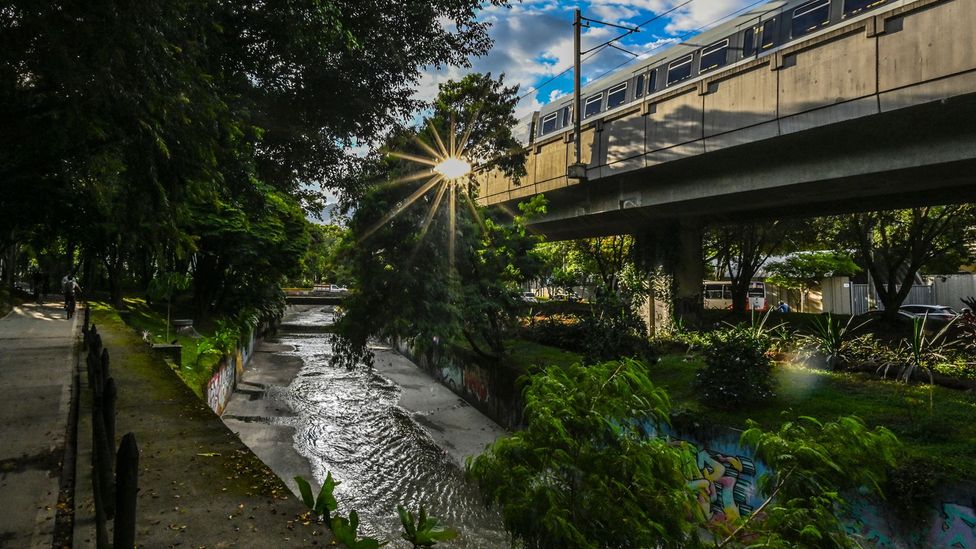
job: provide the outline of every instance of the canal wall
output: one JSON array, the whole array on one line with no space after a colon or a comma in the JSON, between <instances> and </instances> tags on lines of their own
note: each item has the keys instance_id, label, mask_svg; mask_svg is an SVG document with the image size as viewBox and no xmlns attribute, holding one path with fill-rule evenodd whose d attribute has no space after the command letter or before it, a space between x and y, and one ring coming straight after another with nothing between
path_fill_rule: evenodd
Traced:
<instances>
[{"instance_id":1,"label":"canal wall","mask_svg":"<svg viewBox=\"0 0 976 549\"><path fill-rule=\"evenodd\" d=\"M455 348L447 348L434 344L421 346L414 340L401 339L393 342L392 346L446 387L501 426L510 430L516 430L522 426L524 419L523 412L524 406L517 380L523 373L503 366L485 366L477 355Z\"/></svg>"},{"instance_id":2,"label":"canal wall","mask_svg":"<svg viewBox=\"0 0 976 549\"><path fill-rule=\"evenodd\" d=\"M688 485L696 491L699 505L712 522L732 521L755 511L764 502L758 480L772 470L757 458L753 450L739 443L741 431L717 425L701 424L684 417L675 416L672 427L661 429L649 424L645 426L647 432L687 442L693 446L696 457L695 472ZM938 489L928 508L916 510L916 526L907 526L881 502L854 495L848 498L851 503L846 524L849 533L858 536L874 547L894 549L920 547L933 548L976 549L976 484L961 483ZM393 346L443 385L501 425L514 431L524 423L524 406L517 380L520 374L505 368L483 366L477 357L431 345L419 345L413 340L399 340Z\"/></svg>"},{"instance_id":3,"label":"canal wall","mask_svg":"<svg viewBox=\"0 0 976 549\"><path fill-rule=\"evenodd\" d=\"M218 416L222 414L228 403L238 383L242 379L244 370L252 357L259 334L264 334L263 330L256 328L251 330L248 336L243 343L235 348L233 352L221 358L215 371L207 384L206 393L206 400L208 405Z\"/></svg>"}]
</instances>

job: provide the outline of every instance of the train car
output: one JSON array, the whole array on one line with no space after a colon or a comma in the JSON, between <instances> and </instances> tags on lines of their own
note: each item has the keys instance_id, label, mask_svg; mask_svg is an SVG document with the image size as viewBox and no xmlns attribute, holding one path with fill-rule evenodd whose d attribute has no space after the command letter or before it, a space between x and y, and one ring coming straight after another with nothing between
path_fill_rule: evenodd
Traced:
<instances>
[{"instance_id":1,"label":"train car","mask_svg":"<svg viewBox=\"0 0 976 549\"><path fill-rule=\"evenodd\" d=\"M581 91L582 124L587 124L657 96L667 94L670 89L705 78L711 73L772 54L798 40L830 32L832 27L848 24L906 4L910 0L775 0L737 16L684 42L673 45L650 57L639 61L635 67L620 70L586 85ZM573 131L573 99L571 95L545 105L541 110L520 120L516 133L520 141L528 146L537 141Z\"/></svg>"}]
</instances>

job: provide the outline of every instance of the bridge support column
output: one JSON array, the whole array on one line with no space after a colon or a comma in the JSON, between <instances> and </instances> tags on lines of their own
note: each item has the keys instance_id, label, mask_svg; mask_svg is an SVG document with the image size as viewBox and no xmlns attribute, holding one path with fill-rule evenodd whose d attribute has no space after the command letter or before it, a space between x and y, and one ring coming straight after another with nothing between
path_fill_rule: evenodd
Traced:
<instances>
[{"instance_id":1,"label":"bridge support column","mask_svg":"<svg viewBox=\"0 0 976 549\"><path fill-rule=\"evenodd\" d=\"M647 269L649 290L647 299L640 312L650 335L662 333L672 330L676 319L687 325L698 325L701 319L704 271L702 241L702 224L697 220L683 220L651 227L637 237L643 260Z\"/></svg>"}]
</instances>

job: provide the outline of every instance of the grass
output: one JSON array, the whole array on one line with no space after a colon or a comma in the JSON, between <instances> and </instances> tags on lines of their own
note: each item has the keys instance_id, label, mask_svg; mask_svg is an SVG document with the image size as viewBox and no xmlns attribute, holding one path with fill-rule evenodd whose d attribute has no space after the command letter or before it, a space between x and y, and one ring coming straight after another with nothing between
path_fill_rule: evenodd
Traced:
<instances>
[{"instance_id":1,"label":"grass","mask_svg":"<svg viewBox=\"0 0 976 549\"><path fill-rule=\"evenodd\" d=\"M582 361L579 354L549 346L525 340L508 340L504 343L509 352L508 365L522 372L529 372L533 367L553 365L563 367Z\"/></svg>"},{"instance_id":2,"label":"grass","mask_svg":"<svg viewBox=\"0 0 976 549\"><path fill-rule=\"evenodd\" d=\"M200 339L177 333L171 328L169 332L169 340L166 340L166 322L165 309L159 311L148 305L144 299L136 298L125 298L124 302L128 311L124 318L125 323L141 335L148 332L149 340L154 343L168 343L173 341L182 346L181 367L175 369L180 377L199 397L205 398L206 386L212 376L214 368L218 363L220 357L213 354L207 354L201 357L196 353ZM109 307L103 303L94 303L93 312L99 307Z\"/></svg>"},{"instance_id":3,"label":"grass","mask_svg":"<svg viewBox=\"0 0 976 549\"><path fill-rule=\"evenodd\" d=\"M684 355L668 355L650 369L653 382L669 390L675 410L687 410L704 422L742 428L748 418L768 429L776 428L786 420L805 415L829 421L843 415L857 415L870 426L886 426L904 443L907 457L915 458L943 471L950 478L976 480L972 466L976 459L976 396L971 392L934 387L934 412L929 414L929 387L882 380L861 374L815 370L795 365L778 364L774 369L776 396L759 405L740 411L712 410L700 404L693 386L694 374L702 364L698 359L686 360Z\"/></svg>"}]
</instances>

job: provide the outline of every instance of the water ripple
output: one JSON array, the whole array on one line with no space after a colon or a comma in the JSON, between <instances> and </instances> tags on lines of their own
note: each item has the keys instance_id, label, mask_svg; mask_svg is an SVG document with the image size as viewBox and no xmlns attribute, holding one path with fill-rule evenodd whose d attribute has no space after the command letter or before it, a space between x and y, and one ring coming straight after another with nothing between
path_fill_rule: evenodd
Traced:
<instances>
[{"instance_id":1,"label":"water ripple","mask_svg":"<svg viewBox=\"0 0 976 549\"><path fill-rule=\"evenodd\" d=\"M319 484L329 470L341 484L335 489L341 511L358 510L365 533L392 541L388 547L409 547L401 538L395 506L402 504L415 511L422 504L446 525L461 532L461 538L444 547L479 548L509 547L510 543L498 513L484 508L476 487L467 482L458 466L435 444L426 431L398 406L400 388L394 383L372 372L329 367L331 350L326 337L320 334L282 334L279 341L295 349L287 354L302 357L303 368L283 396L288 400L297 417L291 420L296 425L295 446L299 453L308 458ZM307 315L295 315L287 320L291 323L301 324L319 322L332 314L312 310Z\"/></svg>"}]
</instances>

